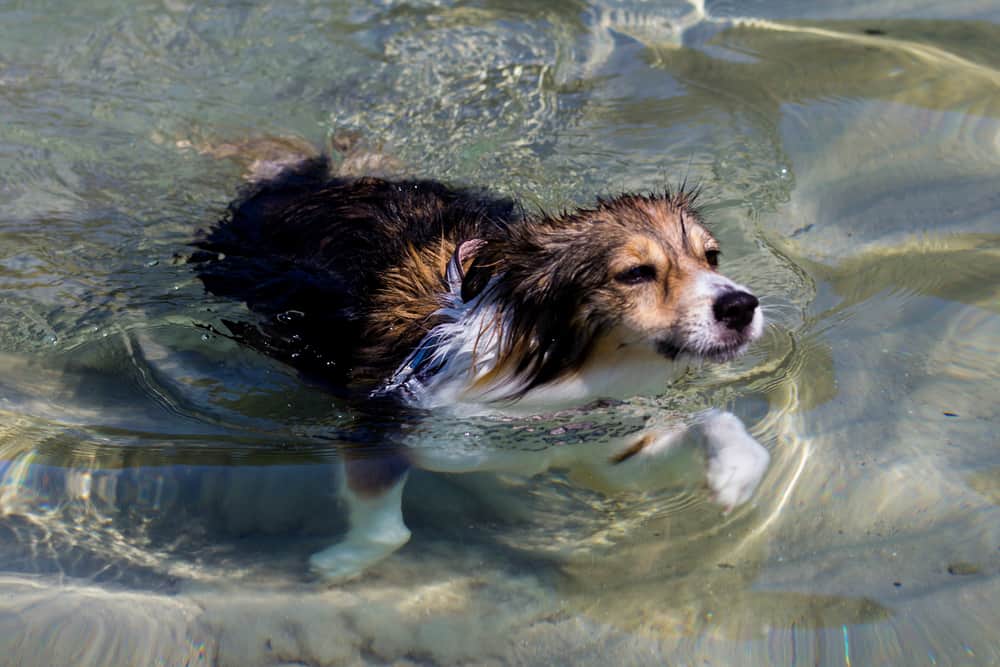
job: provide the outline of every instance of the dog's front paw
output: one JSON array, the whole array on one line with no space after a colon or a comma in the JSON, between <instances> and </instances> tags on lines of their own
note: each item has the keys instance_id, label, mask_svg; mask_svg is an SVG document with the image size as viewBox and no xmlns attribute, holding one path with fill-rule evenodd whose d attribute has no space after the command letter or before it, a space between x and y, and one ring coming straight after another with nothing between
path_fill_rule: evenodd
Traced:
<instances>
[{"instance_id":1,"label":"dog's front paw","mask_svg":"<svg viewBox=\"0 0 1000 667\"><path fill-rule=\"evenodd\" d=\"M770 453L750 435L737 417L729 413L714 413L703 425L708 444L707 483L713 494L714 501L724 507L727 512L748 501L753 494L767 470L770 460Z\"/></svg>"}]
</instances>

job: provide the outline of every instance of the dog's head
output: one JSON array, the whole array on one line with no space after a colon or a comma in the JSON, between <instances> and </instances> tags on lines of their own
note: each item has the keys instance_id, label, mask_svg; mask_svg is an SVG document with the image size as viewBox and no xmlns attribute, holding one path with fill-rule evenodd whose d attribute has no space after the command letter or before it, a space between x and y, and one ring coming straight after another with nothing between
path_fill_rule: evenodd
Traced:
<instances>
[{"instance_id":1,"label":"dog's head","mask_svg":"<svg viewBox=\"0 0 1000 667\"><path fill-rule=\"evenodd\" d=\"M501 237L478 243L461 288L467 301L481 293L503 313L506 323L498 372L522 377L522 391L547 383L587 366L594 354L614 355L616 351L643 349L672 361L680 355L723 362L740 354L763 332L763 317L755 295L717 272L721 248L692 206L693 195L683 192L658 195L626 195L598 202L597 207L555 217L529 218L506 229Z\"/></svg>"}]
</instances>

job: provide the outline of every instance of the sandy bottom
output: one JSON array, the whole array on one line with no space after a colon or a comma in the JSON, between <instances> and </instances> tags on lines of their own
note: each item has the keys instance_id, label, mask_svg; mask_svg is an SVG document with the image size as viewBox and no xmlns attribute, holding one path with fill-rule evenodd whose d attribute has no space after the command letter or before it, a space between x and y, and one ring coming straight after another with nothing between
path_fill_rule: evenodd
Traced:
<instances>
[{"instance_id":1,"label":"sandy bottom","mask_svg":"<svg viewBox=\"0 0 1000 667\"><path fill-rule=\"evenodd\" d=\"M788 593L744 592L729 598L710 585L705 590L715 612L698 602L679 606L649 598L649 590L618 588L598 598L569 595L542 578L484 568L474 551L457 557L428 553L344 587L265 590L242 587L188 591L173 595L135 593L43 579L6 577L0 583L0 642L5 664L70 665L214 665L244 667L281 665L634 664L743 664L844 663L845 656L865 665L878 656L883 664L916 664L910 661L937 655L939 664L993 664L1000 658L995 642L965 642L958 653L946 638L987 637L995 619L996 581L970 576L970 583L912 595L898 593L893 612L871 601ZM472 575L444 574L445 561ZM427 568L436 561L441 577L427 577ZM869 625L846 625L867 616ZM942 615L942 608L962 611Z\"/></svg>"}]
</instances>

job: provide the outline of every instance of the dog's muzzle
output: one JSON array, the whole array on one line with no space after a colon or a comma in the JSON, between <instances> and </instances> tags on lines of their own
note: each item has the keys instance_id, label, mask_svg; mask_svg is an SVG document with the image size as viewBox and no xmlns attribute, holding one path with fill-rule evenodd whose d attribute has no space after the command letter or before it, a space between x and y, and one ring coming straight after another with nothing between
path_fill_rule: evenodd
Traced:
<instances>
[{"instance_id":1,"label":"dog's muzzle","mask_svg":"<svg viewBox=\"0 0 1000 667\"><path fill-rule=\"evenodd\" d=\"M659 354L672 360L682 355L720 362L727 361L741 355L749 344L759 335L759 326L755 327L754 323L759 307L759 301L754 295L742 289L727 289L712 302L711 314L705 313L704 319L696 320L656 341L656 349Z\"/></svg>"}]
</instances>

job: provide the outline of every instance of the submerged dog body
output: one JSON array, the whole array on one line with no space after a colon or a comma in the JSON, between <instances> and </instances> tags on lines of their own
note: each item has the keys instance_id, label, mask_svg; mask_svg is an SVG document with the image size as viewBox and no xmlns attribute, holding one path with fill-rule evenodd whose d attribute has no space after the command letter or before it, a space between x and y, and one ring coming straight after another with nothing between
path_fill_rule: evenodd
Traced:
<instances>
[{"instance_id":1,"label":"submerged dog body","mask_svg":"<svg viewBox=\"0 0 1000 667\"><path fill-rule=\"evenodd\" d=\"M209 292L241 300L262 317L258 324L226 322L234 337L292 365L336 389L424 408L445 408L461 414L534 413L600 399L663 392L670 377L689 360L724 361L740 354L762 332L763 320L756 297L717 272L719 246L696 212L692 192L620 196L559 216L527 215L511 201L473 190L452 189L436 182L330 177L325 158L307 159L252 187L230 210L227 218L198 241L197 271ZM407 463L448 470L514 469L533 472L552 466L582 468L605 487L656 487L659 465L675 449L685 429L681 427L637 433L619 442L512 460L511 455L470 459L404 453L382 466L355 454L345 457L346 482L340 486L350 512L351 529L344 541L314 556L312 566L333 579L354 574L406 541L408 535L398 505ZM768 454L731 414L711 413L698 420L706 440L707 480L718 500L730 508L748 499L767 467Z\"/></svg>"}]
</instances>

